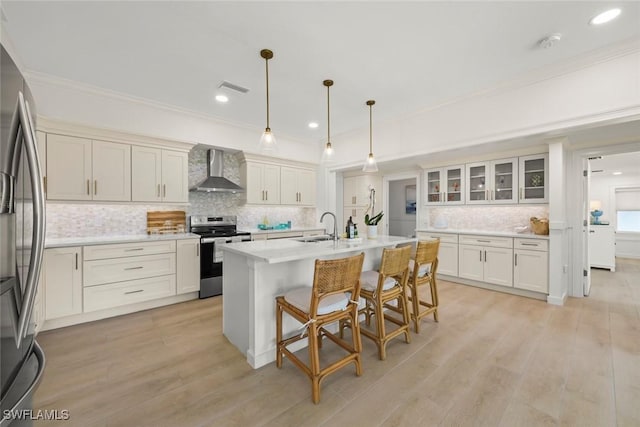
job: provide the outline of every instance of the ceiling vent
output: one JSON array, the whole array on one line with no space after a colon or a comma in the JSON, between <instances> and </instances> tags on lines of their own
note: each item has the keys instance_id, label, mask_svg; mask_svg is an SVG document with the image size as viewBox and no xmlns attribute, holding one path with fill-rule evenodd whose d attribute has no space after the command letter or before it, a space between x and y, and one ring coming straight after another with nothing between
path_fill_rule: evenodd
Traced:
<instances>
[{"instance_id":1,"label":"ceiling vent","mask_svg":"<svg viewBox=\"0 0 640 427\"><path fill-rule=\"evenodd\" d=\"M544 49L547 49L552 47L561 40L562 36L562 34L558 33L554 33L540 40L538 43L539 46Z\"/></svg>"},{"instance_id":2,"label":"ceiling vent","mask_svg":"<svg viewBox=\"0 0 640 427\"><path fill-rule=\"evenodd\" d=\"M227 81L223 81L219 84L218 88L225 88L234 91L239 92L244 94L248 92L250 90L249 89L232 83Z\"/></svg>"}]
</instances>

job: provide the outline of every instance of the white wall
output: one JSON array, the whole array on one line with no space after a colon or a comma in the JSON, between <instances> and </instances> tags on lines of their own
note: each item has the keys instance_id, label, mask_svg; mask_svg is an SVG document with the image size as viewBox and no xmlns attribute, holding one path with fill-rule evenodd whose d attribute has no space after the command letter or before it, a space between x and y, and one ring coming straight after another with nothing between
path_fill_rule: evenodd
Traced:
<instances>
[{"instance_id":1,"label":"white wall","mask_svg":"<svg viewBox=\"0 0 640 427\"><path fill-rule=\"evenodd\" d=\"M616 212L615 189L619 187L640 186L640 174L630 175L629 174L616 176L604 173L600 173L592 174L590 192L590 200L598 200L602 202L602 208L603 214L600 218L601 221L609 221L612 225L616 226ZM640 258L640 233L623 233L616 231L616 257L635 258Z\"/></svg>"},{"instance_id":2,"label":"white wall","mask_svg":"<svg viewBox=\"0 0 640 427\"><path fill-rule=\"evenodd\" d=\"M406 180L392 181L389 182L389 191L388 195L389 201L389 216L388 220L389 226L388 234L399 236L411 236L415 234L416 225L416 218L417 212L413 214L407 214L405 204L406 186L413 186L416 192L416 179L404 179Z\"/></svg>"}]
</instances>

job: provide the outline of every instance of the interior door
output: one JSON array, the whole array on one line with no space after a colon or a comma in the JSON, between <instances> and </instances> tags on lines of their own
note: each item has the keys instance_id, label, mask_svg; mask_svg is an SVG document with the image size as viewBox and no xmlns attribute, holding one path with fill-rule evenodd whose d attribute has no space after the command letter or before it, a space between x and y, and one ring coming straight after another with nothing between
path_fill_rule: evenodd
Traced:
<instances>
[{"instance_id":1,"label":"interior door","mask_svg":"<svg viewBox=\"0 0 640 427\"><path fill-rule=\"evenodd\" d=\"M587 158L583 158L583 204L582 208L583 216L583 231L582 235L583 261L583 286L584 296L588 296L590 292L591 282L589 236L592 231L590 225L590 214L589 210L590 206L590 185L591 171L590 160Z\"/></svg>"}]
</instances>

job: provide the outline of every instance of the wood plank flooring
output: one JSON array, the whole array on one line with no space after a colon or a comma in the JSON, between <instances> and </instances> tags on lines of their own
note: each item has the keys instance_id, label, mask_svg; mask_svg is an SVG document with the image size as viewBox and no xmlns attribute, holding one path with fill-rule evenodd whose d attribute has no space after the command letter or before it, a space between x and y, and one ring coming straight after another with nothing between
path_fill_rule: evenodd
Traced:
<instances>
[{"instance_id":1,"label":"wood plank flooring","mask_svg":"<svg viewBox=\"0 0 640 427\"><path fill-rule=\"evenodd\" d=\"M92 427L123 426L458 426L640 426L640 260L617 259L617 271L593 270L593 284L590 298L570 298L564 307L556 307L536 300L440 281L440 323L425 318L420 335L413 334L411 345L398 338L387 345L387 361L378 361L375 344L363 337L363 375L357 378L350 366L328 377L321 386L321 404L312 404L308 378L286 359L280 371L272 364L253 371L242 356L222 335L222 301L219 297L189 302L43 333L38 336L48 362L42 384L35 394L35 409L69 409L70 419L58 425ZM326 343L323 357L331 357L331 343Z\"/></svg>"}]
</instances>

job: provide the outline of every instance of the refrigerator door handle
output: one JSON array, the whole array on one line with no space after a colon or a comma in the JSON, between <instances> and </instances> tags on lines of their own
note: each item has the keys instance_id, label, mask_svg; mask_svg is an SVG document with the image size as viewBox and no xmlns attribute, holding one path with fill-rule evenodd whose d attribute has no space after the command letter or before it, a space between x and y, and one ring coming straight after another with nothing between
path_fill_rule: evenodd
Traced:
<instances>
[{"instance_id":1,"label":"refrigerator door handle","mask_svg":"<svg viewBox=\"0 0 640 427\"><path fill-rule=\"evenodd\" d=\"M45 223L44 195L43 182L39 164L34 126L28 104L25 100L22 92L18 92L17 110L13 118L11 129L11 135L16 137L13 150L12 175L17 176L19 162L20 150L18 149L20 141L19 136L23 138L26 155L26 160L29 166L33 207L33 229L29 269L24 290L18 322L18 333L15 338L17 348L19 348L27 334L35 300L44 251Z\"/></svg>"}]
</instances>

